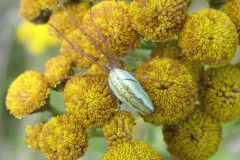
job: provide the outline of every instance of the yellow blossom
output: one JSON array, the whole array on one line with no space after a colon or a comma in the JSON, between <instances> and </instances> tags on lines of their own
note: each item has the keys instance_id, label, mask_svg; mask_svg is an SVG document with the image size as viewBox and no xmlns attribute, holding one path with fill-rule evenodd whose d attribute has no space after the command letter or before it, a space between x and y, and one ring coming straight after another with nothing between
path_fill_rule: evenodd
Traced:
<instances>
[{"instance_id":1,"label":"yellow blossom","mask_svg":"<svg viewBox=\"0 0 240 160\"><path fill-rule=\"evenodd\" d=\"M21 0L19 14L20 17L26 19L30 21L32 21L38 17L41 13L42 9L41 8L36 1L28 0Z\"/></svg>"},{"instance_id":2,"label":"yellow blossom","mask_svg":"<svg viewBox=\"0 0 240 160\"><path fill-rule=\"evenodd\" d=\"M45 77L42 73L36 71L32 71L30 70L23 73L17 78L13 81L8 90L8 92L6 98L6 103L7 109L11 111L9 112L12 114L17 118L21 118L28 114L35 112L38 110L41 110L41 106L42 108L47 103L47 99L49 95L48 85L47 81Z\"/></svg>"},{"instance_id":3,"label":"yellow blossom","mask_svg":"<svg viewBox=\"0 0 240 160\"><path fill-rule=\"evenodd\" d=\"M84 123L89 125L100 126L109 121L114 115L117 108L117 102L118 102L116 98L111 91L108 85L107 80L107 75L93 75L91 76L82 74L81 77L74 77L69 79L65 87L63 96L66 108L68 112L73 114L80 118L84 119Z\"/></svg>"},{"instance_id":4,"label":"yellow blossom","mask_svg":"<svg viewBox=\"0 0 240 160\"><path fill-rule=\"evenodd\" d=\"M55 117L50 120L45 124L44 125L38 139L39 143L39 146L41 150L49 159L54 160L64 159L65 160L76 160L83 155L88 145L88 136L86 132L86 127L83 123L82 120L76 117L71 114L66 114L66 115Z\"/></svg>"},{"instance_id":5,"label":"yellow blossom","mask_svg":"<svg viewBox=\"0 0 240 160\"><path fill-rule=\"evenodd\" d=\"M173 123L181 119L185 118L193 109L195 103L196 93L195 83L192 77L187 68L175 60L166 59L162 59L156 58L146 62L142 65L136 70L136 76L151 99L154 106L154 113L150 115L143 116L144 120L145 121L155 125L159 125L163 123Z\"/></svg>"},{"instance_id":6,"label":"yellow blossom","mask_svg":"<svg viewBox=\"0 0 240 160\"><path fill-rule=\"evenodd\" d=\"M201 110L199 106L196 106L195 110L184 120L183 120L171 125L164 125L163 128L164 141L168 144L168 151L173 155L181 159L190 160L200 160L207 159L213 155L217 150L222 140L221 124L211 116Z\"/></svg>"},{"instance_id":7,"label":"yellow blossom","mask_svg":"<svg viewBox=\"0 0 240 160\"><path fill-rule=\"evenodd\" d=\"M235 25L238 33L238 42L240 45L240 4L239 0L228 0L226 4L224 6L222 10L224 12L228 15L231 20Z\"/></svg>"},{"instance_id":8,"label":"yellow blossom","mask_svg":"<svg viewBox=\"0 0 240 160\"><path fill-rule=\"evenodd\" d=\"M41 8L50 8L50 9L58 5L59 4L58 0L38 0L37 2L40 7L41 5Z\"/></svg>"},{"instance_id":9,"label":"yellow blossom","mask_svg":"<svg viewBox=\"0 0 240 160\"><path fill-rule=\"evenodd\" d=\"M73 62L76 67L80 68L89 67L92 63L92 61L91 61L80 53L76 51L71 47L67 41L62 41L61 47L60 50L60 54L66 56L66 57L70 57L72 62ZM67 35L67 37L71 43L75 45L75 46L79 48L81 46L79 46L82 41L81 32L77 27L76 29L71 32ZM90 53L87 54L94 59L93 60L97 61L104 57L103 56L103 55L98 54L97 56L93 51L90 55Z\"/></svg>"},{"instance_id":10,"label":"yellow blossom","mask_svg":"<svg viewBox=\"0 0 240 160\"><path fill-rule=\"evenodd\" d=\"M200 91L201 103L204 105L202 105L206 111L207 112L217 119L222 122L229 122L235 119L240 116L240 69L230 64L229 65L219 68L216 69L212 68L206 71L203 76L202 88Z\"/></svg>"},{"instance_id":11,"label":"yellow blossom","mask_svg":"<svg viewBox=\"0 0 240 160\"><path fill-rule=\"evenodd\" d=\"M193 14L188 17L184 26L179 35L179 45L181 49L185 52L189 59L198 61L204 64L206 64L214 67L218 67L223 66L230 62L234 56L236 52L238 41L238 35L236 29L234 25L228 16L223 12L212 9L205 9Z\"/></svg>"},{"instance_id":12,"label":"yellow blossom","mask_svg":"<svg viewBox=\"0 0 240 160\"><path fill-rule=\"evenodd\" d=\"M101 159L102 160L140 160L138 159L145 160L163 160L163 159L159 153L151 147L148 143L140 141L141 140L133 140L130 145L129 142L127 142L121 143L110 148L107 152Z\"/></svg>"},{"instance_id":13,"label":"yellow blossom","mask_svg":"<svg viewBox=\"0 0 240 160\"><path fill-rule=\"evenodd\" d=\"M84 16L82 23L83 28L86 32L96 43L100 48L106 52L108 51L99 34L99 31L104 38L108 46L111 50L115 56L122 56L128 53L133 51L137 46L139 42L139 36L137 32L133 28L130 21L131 17L129 13L129 4L123 1L116 2L110 1L102 1L91 8L91 12L90 11ZM91 55L95 54L96 55L101 53L88 41L84 35L82 35L80 47L84 52ZM91 16L97 26L97 27L92 23ZM108 53L109 57L110 55L112 53Z\"/></svg>"},{"instance_id":14,"label":"yellow blossom","mask_svg":"<svg viewBox=\"0 0 240 160\"><path fill-rule=\"evenodd\" d=\"M27 51L33 54L39 54L43 53L46 49L50 47L55 46L58 44L58 40L48 34L48 26L45 24L33 24L27 21L22 21L17 30L16 37L18 41L26 45Z\"/></svg>"},{"instance_id":15,"label":"yellow blossom","mask_svg":"<svg viewBox=\"0 0 240 160\"><path fill-rule=\"evenodd\" d=\"M66 36L77 28L77 27L74 22L70 19L69 15L60 7L54 12L53 12L48 22L50 24L57 28L64 36ZM73 16L77 23L81 24L82 19L89 7L89 4L86 2L79 2L73 1L75 2L70 2L64 5L69 13ZM60 39L61 41L62 39L62 38L54 29L50 27L49 29L51 34Z\"/></svg>"},{"instance_id":16,"label":"yellow blossom","mask_svg":"<svg viewBox=\"0 0 240 160\"><path fill-rule=\"evenodd\" d=\"M28 143L28 147L29 147L34 150L40 149L39 146L39 136L42 130L43 126L43 124L37 124L39 125L32 126L28 125L25 130L26 130L27 135L25 137L25 141L27 145Z\"/></svg>"},{"instance_id":17,"label":"yellow blossom","mask_svg":"<svg viewBox=\"0 0 240 160\"><path fill-rule=\"evenodd\" d=\"M59 80L65 76L67 76L72 73L72 63L70 58L65 56L59 55L59 56L52 58L47 61L45 65L46 69L45 73L44 74L48 81L48 85L51 87L55 88L58 83L60 83L60 81Z\"/></svg>"},{"instance_id":18,"label":"yellow blossom","mask_svg":"<svg viewBox=\"0 0 240 160\"><path fill-rule=\"evenodd\" d=\"M178 34L184 23L187 15L187 3L183 0L135 0L131 2L130 6L130 12L132 16L132 22L134 27L138 32L139 34L143 35L145 40L149 41L158 42L166 40Z\"/></svg>"},{"instance_id":19,"label":"yellow blossom","mask_svg":"<svg viewBox=\"0 0 240 160\"><path fill-rule=\"evenodd\" d=\"M132 134L132 130L135 124L135 121L131 113L124 111L120 111L122 112L119 112L112 118L110 122L106 123L103 128L103 132L105 137L107 140L107 145L111 147L112 146L129 141Z\"/></svg>"}]
</instances>

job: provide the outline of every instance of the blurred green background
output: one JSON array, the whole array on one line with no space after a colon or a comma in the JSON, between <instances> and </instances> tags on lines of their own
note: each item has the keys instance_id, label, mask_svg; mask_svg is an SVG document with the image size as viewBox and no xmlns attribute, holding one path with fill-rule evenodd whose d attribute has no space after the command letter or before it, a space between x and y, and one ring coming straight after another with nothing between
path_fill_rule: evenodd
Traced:
<instances>
[{"instance_id":1,"label":"blurred green background","mask_svg":"<svg viewBox=\"0 0 240 160\"><path fill-rule=\"evenodd\" d=\"M47 158L39 151L33 151L27 147L24 141L25 131L26 124L27 125L40 123L43 118L48 116L48 114L41 116L38 114L30 115L20 120L15 118L6 110L5 99L8 87L15 78L26 70L33 70L44 71L44 63L51 57L53 57L58 54L59 45L53 48L49 48L44 54L36 55L29 54L24 45L18 43L15 39L16 30L21 20L18 16L19 5L20 1L16 0L8 1L10 0L1 0L0 11L0 78L0 101L1 105L0 110L0 160L42 160ZM223 142L222 142L218 152L210 160L240 160L240 118L223 126ZM142 139L151 143L153 147L157 150L167 159L175 159L169 155L166 150L166 146L163 141L161 131L161 127L154 127L151 125L144 123L139 118L139 122L135 129L138 132L142 133L144 136L138 134L134 135L137 137L141 136ZM87 151L83 159L99 159L107 149L103 138L94 138L90 140L90 150ZM189 12L207 7L207 1L201 0L194 0ZM54 93L52 98L56 103L61 98L61 94Z\"/></svg>"}]
</instances>

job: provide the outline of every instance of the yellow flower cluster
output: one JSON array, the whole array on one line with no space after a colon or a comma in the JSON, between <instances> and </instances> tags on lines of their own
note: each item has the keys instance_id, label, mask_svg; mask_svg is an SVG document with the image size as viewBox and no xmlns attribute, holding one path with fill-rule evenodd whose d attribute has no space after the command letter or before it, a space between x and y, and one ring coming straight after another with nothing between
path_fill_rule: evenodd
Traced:
<instances>
[{"instance_id":1,"label":"yellow flower cluster","mask_svg":"<svg viewBox=\"0 0 240 160\"><path fill-rule=\"evenodd\" d=\"M234 56L236 52L238 41L238 35L235 26L228 16L224 13L220 11L212 9L206 9L201 11L200 11L189 16L188 17L184 26L179 35L179 45L181 49L185 52L187 56L193 60L196 60L204 64L209 65L213 67L218 67L223 66L230 62Z\"/></svg>"},{"instance_id":2,"label":"yellow flower cluster","mask_svg":"<svg viewBox=\"0 0 240 160\"><path fill-rule=\"evenodd\" d=\"M115 115L114 118L112 118L110 122L105 124L103 128L103 131L104 135L108 142L107 141L108 146L112 147L113 146L121 143L128 142L130 139L130 137L128 136L132 135L132 128L134 127L135 121L130 112L122 111Z\"/></svg>"},{"instance_id":3,"label":"yellow flower cluster","mask_svg":"<svg viewBox=\"0 0 240 160\"><path fill-rule=\"evenodd\" d=\"M210 157L217 151L218 147L221 142L222 138L222 131L221 133L222 128L220 123L212 117L204 112L199 106L196 106L194 111L186 119L174 124L170 125L164 125L163 128L164 141L167 143L170 153L182 159L197 160L201 160L206 159Z\"/></svg>"},{"instance_id":4,"label":"yellow flower cluster","mask_svg":"<svg viewBox=\"0 0 240 160\"><path fill-rule=\"evenodd\" d=\"M128 61L145 56L144 62L136 67L130 67L137 79L151 99L154 109L153 113L148 115L139 114L144 121L155 126L163 125L163 135L169 151L172 155L182 159L205 159L210 157L216 152L221 141L221 122L229 122L240 116L240 69L229 63L236 52L239 37L238 10L239 3L235 0L227 2L223 10L207 9L188 15L187 10L189 0L134 0L129 3L124 1L104 1L95 3L72 1L59 5L63 1L59 0L50 1L46 0L34 1L22 0L19 14L24 18L34 22L42 20L42 13L51 12L46 15L50 33L61 41L61 46L59 55L48 60L45 64L45 72L27 71L19 76L10 86L6 98L6 107L17 119L36 112L48 111L52 113L52 118L26 128L25 142L34 150L41 150L50 159L71 159L75 160L84 155L88 145L89 138L94 136L100 131L102 136L107 140L108 150L102 159L143 159L162 160L161 155L149 144L140 140L134 140L133 128L138 122L136 116L126 111L121 111L121 105L111 90L108 83L108 76L107 65L123 66ZM63 101L66 111L61 113L55 104L50 104L50 88L63 93ZM123 79L117 79L131 83L138 83L133 78ZM128 54L136 50L140 53ZM234 14L228 12L233 8ZM145 54L146 50L151 53L149 55ZM128 93L133 88L129 87Z\"/></svg>"}]
</instances>

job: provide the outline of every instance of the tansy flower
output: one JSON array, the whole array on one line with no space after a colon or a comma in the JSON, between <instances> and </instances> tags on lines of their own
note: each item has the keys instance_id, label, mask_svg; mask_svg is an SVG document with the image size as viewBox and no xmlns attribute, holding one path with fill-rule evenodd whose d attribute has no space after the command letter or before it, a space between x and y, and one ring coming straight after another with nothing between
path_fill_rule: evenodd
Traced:
<instances>
[{"instance_id":1,"label":"tansy flower","mask_svg":"<svg viewBox=\"0 0 240 160\"><path fill-rule=\"evenodd\" d=\"M48 85L51 87L56 88L57 84L61 83L60 82L60 79L71 74L72 70L72 63L70 58L65 56L59 55L59 56L52 58L47 61L45 65L46 69L45 73L44 74L48 81Z\"/></svg>"},{"instance_id":2,"label":"tansy flower","mask_svg":"<svg viewBox=\"0 0 240 160\"><path fill-rule=\"evenodd\" d=\"M26 19L30 21L32 21L38 17L40 14L41 16L41 12L42 10L38 3L36 1L28 0L21 0L20 5L19 16L22 18Z\"/></svg>"},{"instance_id":3,"label":"tansy flower","mask_svg":"<svg viewBox=\"0 0 240 160\"><path fill-rule=\"evenodd\" d=\"M48 22L50 24L57 28L64 36L67 36L70 32L74 31L77 27L74 22L70 19L69 15L60 7L51 15L51 16ZM72 15L78 24L81 24L82 19L89 7L89 3L85 2L79 2L73 1L75 2L71 2L64 4L64 5L69 13ZM61 40L63 39L54 29L50 27L49 29L51 34L57 37Z\"/></svg>"},{"instance_id":4,"label":"tansy flower","mask_svg":"<svg viewBox=\"0 0 240 160\"><path fill-rule=\"evenodd\" d=\"M234 57L237 48L238 40L238 35L235 27L228 16L223 12L212 9L205 9L193 14L188 17L184 26L179 35L179 46L187 55L191 60L196 60L204 64L210 65L214 67L217 67L225 65Z\"/></svg>"},{"instance_id":5,"label":"tansy flower","mask_svg":"<svg viewBox=\"0 0 240 160\"><path fill-rule=\"evenodd\" d=\"M184 24L187 13L187 3L183 0L135 0L131 2L130 7L130 12L132 16L132 22L134 27L138 32L139 34L143 35L145 40L149 41L158 42L166 40L178 34L178 33Z\"/></svg>"},{"instance_id":6,"label":"tansy flower","mask_svg":"<svg viewBox=\"0 0 240 160\"><path fill-rule=\"evenodd\" d=\"M61 45L60 52L60 54L65 56L71 58L71 60L76 67L80 68L89 67L93 62L80 53L76 51L70 46L68 42L64 40ZM79 48L80 42L81 44L83 40L81 39L84 37L81 37L82 35L81 31L78 28L68 34L67 37L71 43L75 45L75 46ZM89 55L93 60L97 61L104 57L102 56L104 55L98 54L96 56L95 52L91 52L93 53L88 53L88 57ZM88 41L87 39L86 41Z\"/></svg>"},{"instance_id":7,"label":"tansy flower","mask_svg":"<svg viewBox=\"0 0 240 160\"><path fill-rule=\"evenodd\" d=\"M67 84L65 86L63 97L67 111L71 113L80 118L84 119L84 123L89 125L100 126L109 121L115 114L116 109L117 105L117 100L110 89L107 82L107 75L93 75L91 76L82 74L82 77L74 77L68 80Z\"/></svg>"},{"instance_id":8,"label":"tansy flower","mask_svg":"<svg viewBox=\"0 0 240 160\"><path fill-rule=\"evenodd\" d=\"M222 10L222 11L226 13L231 20L235 25L238 33L238 43L240 43L240 4L239 0L228 0L226 4L224 6Z\"/></svg>"},{"instance_id":9,"label":"tansy flower","mask_svg":"<svg viewBox=\"0 0 240 160\"><path fill-rule=\"evenodd\" d=\"M39 125L32 126L28 125L25 130L26 130L27 135L25 137L25 141L27 145L28 143L28 147L34 150L40 149L39 146L39 136L42 130L43 126L43 124L37 124Z\"/></svg>"},{"instance_id":10,"label":"tansy flower","mask_svg":"<svg viewBox=\"0 0 240 160\"><path fill-rule=\"evenodd\" d=\"M166 59L162 59L156 58L146 62L142 65L136 70L135 75L151 99L154 106L154 113L150 115L143 116L144 121L151 123L157 126L163 123L173 123L183 118L187 115L193 110L195 102L196 92L195 83L191 75L185 66L181 65L178 61L174 60Z\"/></svg>"},{"instance_id":11,"label":"tansy flower","mask_svg":"<svg viewBox=\"0 0 240 160\"><path fill-rule=\"evenodd\" d=\"M49 159L54 160L64 159L65 160L75 160L82 156L87 148L88 144L88 136L86 132L86 128L82 120L76 117L71 114L66 114L66 115L55 117L48 121L43 127L38 138L39 142L39 146L41 150Z\"/></svg>"},{"instance_id":12,"label":"tansy flower","mask_svg":"<svg viewBox=\"0 0 240 160\"><path fill-rule=\"evenodd\" d=\"M189 60L186 55L186 54L183 53L180 47L178 47L178 41L177 39L173 39L159 44L151 53L151 58L155 58L153 57L160 58L168 58L172 59L177 60L182 64L188 69L195 80L198 81L202 75L202 74L204 70L203 65L202 65L198 62Z\"/></svg>"},{"instance_id":13,"label":"tansy flower","mask_svg":"<svg viewBox=\"0 0 240 160\"><path fill-rule=\"evenodd\" d=\"M202 86L202 90L200 90L201 103L202 103L205 110L207 112L217 119L222 122L228 122L233 120L240 116L240 69L230 64L229 65L219 68L215 69L211 68L204 73L203 77Z\"/></svg>"},{"instance_id":14,"label":"tansy flower","mask_svg":"<svg viewBox=\"0 0 240 160\"><path fill-rule=\"evenodd\" d=\"M127 142L130 140L131 140L132 130L135 124L135 120L130 112L122 111L120 112L119 112L112 118L110 122L106 123L103 128L104 137L107 139L107 145L111 147L112 146L122 143Z\"/></svg>"},{"instance_id":15,"label":"tansy flower","mask_svg":"<svg viewBox=\"0 0 240 160\"><path fill-rule=\"evenodd\" d=\"M56 46L58 42L56 38L53 37L48 34L48 26L45 24L38 24L38 25L30 23L31 22L26 21L22 21L17 30L16 37L18 41L26 45L28 51L33 54L40 54L44 52L47 48L54 46Z\"/></svg>"},{"instance_id":16,"label":"tansy flower","mask_svg":"<svg viewBox=\"0 0 240 160\"><path fill-rule=\"evenodd\" d=\"M58 0L38 0L37 3L40 4L38 5L42 7L40 8L50 8L50 9L58 5L59 4Z\"/></svg>"},{"instance_id":17,"label":"tansy flower","mask_svg":"<svg viewBox=\"0 0 240 160\"><path fill-rule=\"evenodd\" d=\"M133 28L130 21L131 17L129 13L129 4L125 2L121 1L117 2L111 1L102 1L91 8L91 12L89 11L84 17L82 23L83 28L86 32L96 43L99 47L107 53L109 57L113 56L112 53L116 56L122 56L128 53L133 51L137 46L139 42L139 36L137 32ZM96 47L89 42L83 34L79 44L81 49L86 53L91 55L95 54L96 56L101 54L96 48ZM106 41L107 45L111 50L111 52L107 50L104 41ZM104 39L103 41L101 35Z\"/></svg>"},{"instance_id":18,"label":"tansy flower","mask_svg":"<svg viewBox=\"0 0 240 160\"><path fill-rule=\"evenodd\" d=\"M204 112L197 105L195 110L184 120L178 122L174 124L170 125L164 124L163 129L164 141L166 142L168 147L168 151L173 155L181 159L190 160L200 160L207 159L213 155L217 151L222 139L221 124L211 116Z\"/></svg>"},{"instance_id":19,"label":"tansy flower","mask_svg":"<svg viewBox=\"0 0 240 160\"><path fill-rule=\"evenodd\" d=\"M21 118L30 113L36 112L37 110L41 110L41 106L42 107L47 103L47 99L49 95L48 84L48 83L45 77L42 73L35 71L33 71L29 70L20 75L20 76L13 81L8 90L8 92L6 98L6 103L7 109L11 111L9 112L12 114L17 118Z\"/></svg>"},{"instance_id":20,"label":"tansy flower","mask_svg":"<svg viewBox=\"0 0 240 160\"><path fill-rule=\"evenodd\" d=\"M117 145L112 146L107 152L101 159L102 160L140 160L138 159L145 160L163 160L163 159L159 153L155 150L147 143L143 142L139 140L134 140L130 142L132 143L127 142L121 143Z\"/></svg>"}]
</instances>

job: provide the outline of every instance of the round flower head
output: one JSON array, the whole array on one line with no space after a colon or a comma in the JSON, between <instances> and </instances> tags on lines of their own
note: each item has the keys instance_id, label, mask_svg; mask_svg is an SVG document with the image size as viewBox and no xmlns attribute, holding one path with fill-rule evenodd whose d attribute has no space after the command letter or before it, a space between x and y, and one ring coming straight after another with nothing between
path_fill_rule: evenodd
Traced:
<instances>
[{"instance_id":1,"label":"round flower head","mask_svg":"<svg viewBox=\"0 0 240 160\"><path fill-rule=\"evenodd\" d=\"M36 18L40 13L41 12L41 8L37 3L37 2L30 0L21 0L19 14L20 17L31 21L32 20Z\"/></svg>"},{"instance_id":2,"label":"round flower head","mask_svg":"<svg viewBox=\"0 0 240 160\"><path fill-rule=\"evenodd\" d=\"M51 16L48 22L50 24L57 28L64 36L66 36L77 28L77 26L72 21L67 13L60 7L51 15ZM83 17L87 11L89 7L89 4L86 2L79 2L73 1L75 2L71 2L64 4L67 10L74 18L80 25ZM52 34L62 40L62 38L54 29L50 27L49 29L51 34Z\"/></svg>"},{"instance_id":3,"label":"round flower head","mask_svg":"<svg viewBox=\"0 0 240 160\"><path fill-rule=\"evenodd\" d=\"M38 5L42 7L40 8L49 8L50 9L58 5L59 4L58 0L38 0L37 3L40 4Z\"/></svg>"},{"instance_id":4,"label":"round flower head","mask_svg":"<svg viewBox=\"0 0 240 160\"><path fill-rule=\"evenodd\" d=\"M196 93L195 84L191 75L185 66L181 65L178 61L174 60L166 59L153 59L147 62L146 62L136 70L136 77L139 81L151 99L154 106L154 113L150 115L143 116L144 121L151 123L157 126L163 123L173 123L183 118L193 110L195 101Z\"/></svg>"},{"instance_id":5,"label":"round flower head","mask_svg":"<svg viewBox=\"0 0 240 160\"><path fill-rule=\"evenodd\" d=\"M123 143L116 145L112 146L107 152L101 159L102 160L140 160L138 159L145 160L163 160L163 159L159 153L155 150L147 143L143 142L139 140L133 140L130 145L127 141Z\"/></svg>"},{"instance_id":6,"label":"round flower head","mask_svg":"<svg viewBox=\"0 0 240 160\"><path fill-rule=\"evenodd\" d=\"M48 32L48 28L47 24L34 24L28 21L24 20L19 24L19 25L17 29L16 36L16 37L18 41L26 46L27 51L31 53L32 54L40 54L45 52L48 48L56 46L58 44L58 40L54 37L50 36Z\"/></svg>"},{"instance_id":7,"label":"round flower head","mask_svg":"<svg viewBox=\"0 0 240 160\"><path fill-rule=\"evenodd\" d=\"M28 125L26 128L26 131L27 135L25 137L25 141L27 145L28 143L28 147L29 147L34 150L40 149L39 146L39 136L42 130L43 126L42 124L37 124L39 125L32 126Z\"/></svg>"},{"instance_id":8,"label":"round flower head","mask_svg":"<svg viewBox=\"0 0 240 160\"><path fill-rule=\"evenodd\" d=\"M139 42L139 36L137 32L133 28L130 22L129 5L128 3L121 1L116 2L112 1L102 1L91 8L91 10L84 17L82 23L83 28L86 32L96 43L100 48L106 52L108 51L101 37L102 36L113 53L112 53L108 53L111 59L112 54L116 56L122 56L128 53L133 51L137 46ZM96 47L89 42L83 34L82 36L82 40L80 44L80 48L86 53L91 55L92 54L101 54L96 48Z\"/></svg>"},{"instance_id":9,"label":"round flower head","mask_svg":"<svg viewBox=\"0 0 240 160\"><path fill-rule=\"evenodd\" d=\"M104 137L107 139L107 145L111 147L112 146L117 145L120 143L128 142L132 134L132 130L135 124L135 119L133 118L131 113L125 111L121 111L121 113L119 112L112 118L110 122L106 123L103 128Z\"/></svg>"},{"instance_id":10,"label":"round flower head","mask_svg":"<svg viewBox=\"0 0 240 160\"><path fill-rule=\"evenodd\" d=\"M222 10L222 11L226 13L231 20L235 25L238 33L238 42L240 45L240 5L239 0L229 0L224 6Z\"/></svg>"},{"instance_id":11,"label":"round flower head","mask_svg":"<svg viewBox=\"0 0 240 160\"><path fill-rule=\"evenodd\" d=\"M18 78L13 81L8 90L8 92L6 98L6 103L7 109L11 111L9 112L12 114L17 118L21 118L30 113L36 112L37 110L41 110L43 106L47 103L47 99L49 95L48 84L46 79L42 73L35 71L33 71L29 70L20 75Z\"/></svg>"},{"instance_id":12,"label":"round flower head","mask_svg":"<svg viewBox=\"0 0 240 160\"><path fill-rule=\"evenodd\" d=\"M207 9L199 11L198 13L193 14L188 17L184 26L179 35L179 45L182 50L187 54L188 58L192 60L196 60L202 63L215 67L219 67L228 64L234 56L237 48L238 40L238 35L235 27L228 16L223 12L212 9Z\"/></svg>"},{"instance_id":13,"label":"round flower head","mask_svg":"<svg viewBox=\"0 0 240 160\"><path fill-rule=\"evenodd\" d=\"M59 56L52 58L47 61L45 65L46 69L45 73L44 74L48 81L48 85L51 87L56 88L57 86L60 82L59 80L63 77L69 75L71 73L72 69L72 63L70 58L62 55L59 55Z\"/></svg>"},{"instance_id":14,"label":"round flower head","mask_svg":"<svg viewBox=\"0 0 240 160\"><path fill-rule=\"evenodd\" d=\"M81 77L74 77L68 80L65 86L63 97L67 111L75 115L80 118L84 119L84 123L88 125L100 126L109 121L114 115L116 110L117 104L117 100L111 91L108 85L107 80L107 75L91 75L93 76L85 75L87 76L82 75Z\"/></svg>"},{"instance_id":15,"label":"round flower head","mask_svg":"<svg viewBox=\"0 0 240 160\"><path fill-rule=\"evenodd\" d=\"M158 42L163 41L174 36L179 32L183 25L184 24L187 13L187 3L183 0L135 0L131 2L130 6L130 11L133 18L132 17L132 22L134 26L134 27L138 32L139 34L143 35L145 40L149 41Z\"/></svg>"},{"instance_id":16,"label":"round flower head","mask_svg":"<svg viewBox=\"0 0 240 160\"><path fill-rule=\"evenodd\" d=\"M221 124L216 120L208 114L202 111L199 106L196 106L195 110L184 120L171 125L167 125L167 124L163 126L163 132L164 140L167 144L169 152L173 155L181 159L192 160L200 160L207 159L213 155L217 151L222 139Z\"/></svg>"},{"instance_id":17,"label":"round flower head","mask_svg":"<svg viewBox=\"0 0 240 160\"><path fill-rule=\"evenodd\" d=\"M38 138L39 142L39 146L41 150L49 159L54 160L64 159L65 160L70 160L77 159L83 155L88 146L88 137L85 126L80 119L70 114L66 114L66 115L55 117L50 120L45 124L44 125L40 134Z\"/></svg>"},{"instance_id":18,"label":"round flower head","mask_svg":"<svg viewBox=\"0 0 240 160\"><path fill-rule=\"evenodd\" d=\"M219 68L213 69L215 68L211 68L204 73L203 78L202 86L203 90L200 90L201 103L202 103L206 111L207 112L217 119L222 122L228 122L233 120L240 116L240 69L230 64L229 65Z\"/></svg>"},{"instance_id":19,"label":"round flower head","mask_svg":"<svg viewBox=\"0 0 240 160\"><path fill-rule=\"evenodd\" d=\"M71 58L71 60L76 67L80 68L89 67L93 62L91 61L80 53L76 51L71 47L67 41L62 41L62 44L60 50L60 54ZM82 47L80 46L83 41L83 37L84 37L79 29L78 28L68 34L67 37L71 43L75 45L78 48ZM90 52L92 53L88 53L88 56L92 57L95 61L99 61L103 56L101 53L97 52ZM87 39L86 41L88 41Z\"/></svg>"},{"instance_id":20,"label":"round flower head","mask_svg":"<svg viewBox=\"0 0 240 160\"><path fill-rule=\"evenodd\" d=\"M190 61L178 46L178 41L177 39L174 39L161 43L153 50L151 54L151 58L168 58L172 59L177 60L187 68L188 68L191 74L196 81L200 79L204 70L203 65L195 61Z\"/></svg>"}]
</instances>

